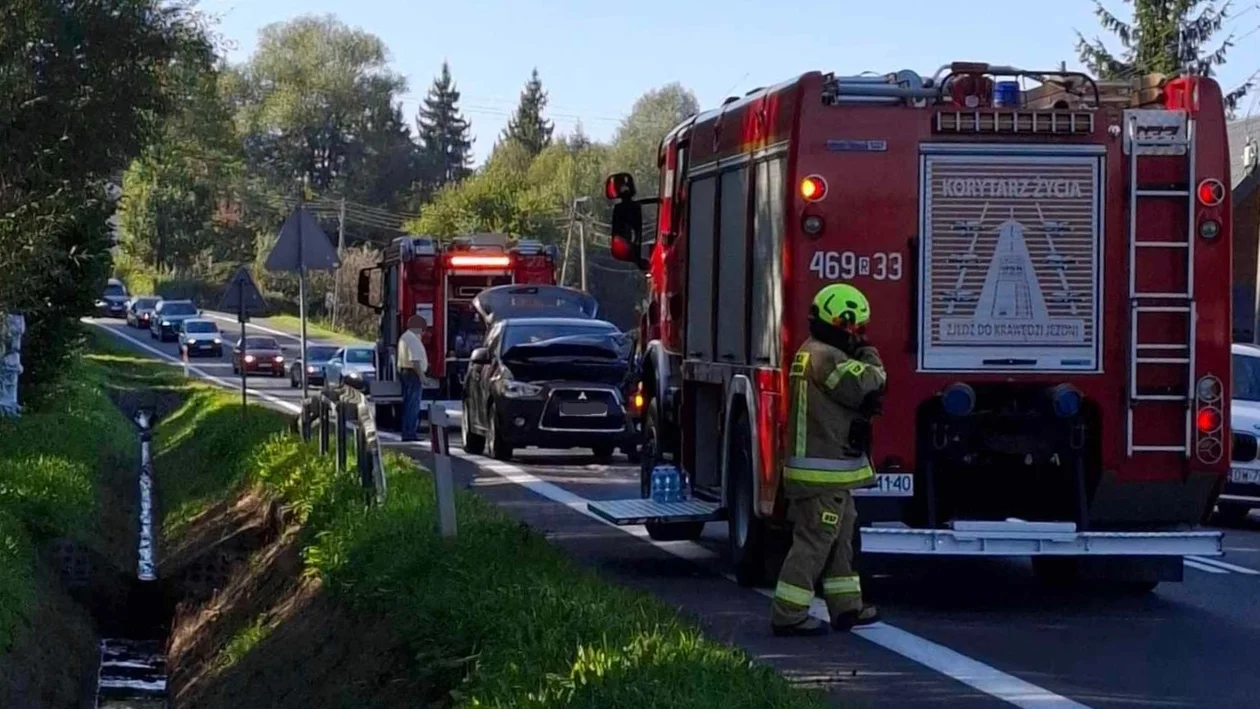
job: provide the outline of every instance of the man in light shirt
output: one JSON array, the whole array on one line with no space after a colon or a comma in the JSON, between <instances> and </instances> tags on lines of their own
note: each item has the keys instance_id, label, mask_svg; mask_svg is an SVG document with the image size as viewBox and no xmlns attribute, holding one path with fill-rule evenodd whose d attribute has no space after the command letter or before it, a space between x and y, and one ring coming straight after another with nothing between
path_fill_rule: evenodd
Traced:
<instances>
[{"instance_id":1,"label":"man in light shirt","mask_svg":"<svg viewBox=\"0 0 1260 709\"><path fill-rule=\"evenodd\" d=\"M401 436L403 441L413 441L419 438L418 432L423 390L423 382L429 366L425 349L421 337L428 323L420 315L412 315L407 322L407 329L398 340L397 353L398 378L402 386L403 399L401 421Z\"/></svg>"}]
</instances>

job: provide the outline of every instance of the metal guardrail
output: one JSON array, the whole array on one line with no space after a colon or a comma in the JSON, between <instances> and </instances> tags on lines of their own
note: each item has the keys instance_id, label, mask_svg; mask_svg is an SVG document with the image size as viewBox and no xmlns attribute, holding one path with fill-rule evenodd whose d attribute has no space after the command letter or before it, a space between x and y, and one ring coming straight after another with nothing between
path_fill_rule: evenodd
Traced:
<instances>
[{"instance_id":1,"label":"metal guardrail","mask_svg":"<svg viewBox=\"0 0 1260 709\"><path fill-rule=\"evenodd\" d=\"M303 400L297 423L301 435L307 442L317 433L321 455L327 455L334 446L338 473L346 470L349 456L349 441L352 424L354 433L355 466L364 491L365 504L378 505L385 501L387 493L387 478L372 406L362 392L346 386L337 397L324 390Z\"/></svg>"},{"instance_id":2,"label":"metal guardrail","mask_svg":"<svg viewBox=\"0 0 1260 709\"><path fill-rule=\"evenodd\" d=\"M303 400L297 423L302 438L308 442L317 431L320 455L327 455L334 445L338 472L346 471L350 428L353 421L355 434L356 466L364 491L365 505L380 505L386 500L387 481L373 407L363 392L345 386L337 397L324 390ZM430 409L430 424L431 446L434 457L433 469L439 532L444 537L457 536L454 483L451 465L448 436L449 417L443 405L436 402ZM329 442L335 435L335 443Z\"/></svg>"}]
</instances>

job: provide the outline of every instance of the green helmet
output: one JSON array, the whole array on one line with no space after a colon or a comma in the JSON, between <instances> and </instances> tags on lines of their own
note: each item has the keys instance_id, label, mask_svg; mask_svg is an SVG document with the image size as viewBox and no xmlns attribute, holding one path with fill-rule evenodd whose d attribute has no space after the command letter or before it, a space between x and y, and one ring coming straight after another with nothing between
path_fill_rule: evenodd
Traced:
<instances>
[{"instance_id":1,"label":"green helmet","mask_svg":"<svg viewBox=\"0 0 1260 709\"><path fill-rule=\"evenodd\" d=\"M813 300L814 315L823 322L835 326L842 326L847 323L850 327L863 327L870 321L870 306L866 297L859 289L846 283L835 283L824 287L818 291Z\"/></svg>"}]
</instances>

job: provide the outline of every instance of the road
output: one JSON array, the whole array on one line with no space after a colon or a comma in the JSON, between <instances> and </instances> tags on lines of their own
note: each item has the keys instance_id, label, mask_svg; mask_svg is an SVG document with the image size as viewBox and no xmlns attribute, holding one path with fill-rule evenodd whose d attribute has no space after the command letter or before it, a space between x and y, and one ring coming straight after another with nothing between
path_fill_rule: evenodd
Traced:
<instances>
[{"instance_id":1,"label":"road","mask_svg":"<svg viewBox=\"0 0 1260 709\"><path fill-rule=\"evenodd\" d=\"M1260 518L1226 530L1224 560L1187 561L1185 583L1161 585L1153 594L1136 598L1047 589L1036 581L1026 560L979 559L919 560L869 556L874 577L867 594L880 605L886 622L858 632L815 639L779 639L769 635L766 592L737 587L726 574L722 560L726 525L711 523L700 542L653 543L640 528L614 528L585 513L585 500L638 496L637 469L625 462L597 465L585 451L522 451L512 465L455 450L454 471L463 482L516 517L545 532L554 543L610 580L650 592L696 618L715 639L737 644L799 683L824 687L846 707L1020 707L1041 709L1147 707L1255 707L1260 696L1260 676L1249 656L1260 647ZM175 361L176 345L149 340L148 332L126 328L120 321L93 321L148 355ZM251 395L268 405L294 412L300 395L283 379L250 379ZM239 386L227 361L195 360L190 375L217 378L226 386ZM297 339L262 318L254 324L265 333L283 335L286 346L297 348ZM423 460L428 457L427 445L388 443Z\"/></svg>"}]
</instances>

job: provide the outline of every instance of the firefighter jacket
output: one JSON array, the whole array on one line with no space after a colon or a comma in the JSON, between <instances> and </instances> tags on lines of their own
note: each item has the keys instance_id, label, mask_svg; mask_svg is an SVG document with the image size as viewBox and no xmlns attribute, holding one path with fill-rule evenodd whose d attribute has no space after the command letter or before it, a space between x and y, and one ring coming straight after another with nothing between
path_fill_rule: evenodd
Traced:
<instances>
[{"instance_id":1,"label":"firefighter jacket","mask_svg":"<svg viewBox=\"0 0 1260 709\"><path fill-rule=\"evenodd\" d=\"M784 477L787 482L846 488L865 487L874 481L874 473L865 447L855 446L851 438L856 424L867 422L861 410L868 396L882 392L886 377L880 357L874 347L861 347L852 359L842 351L811 337L798 350L790 371L790 406L788 414L788 455L785 462Z\"/></svg>"}]
</instances>

